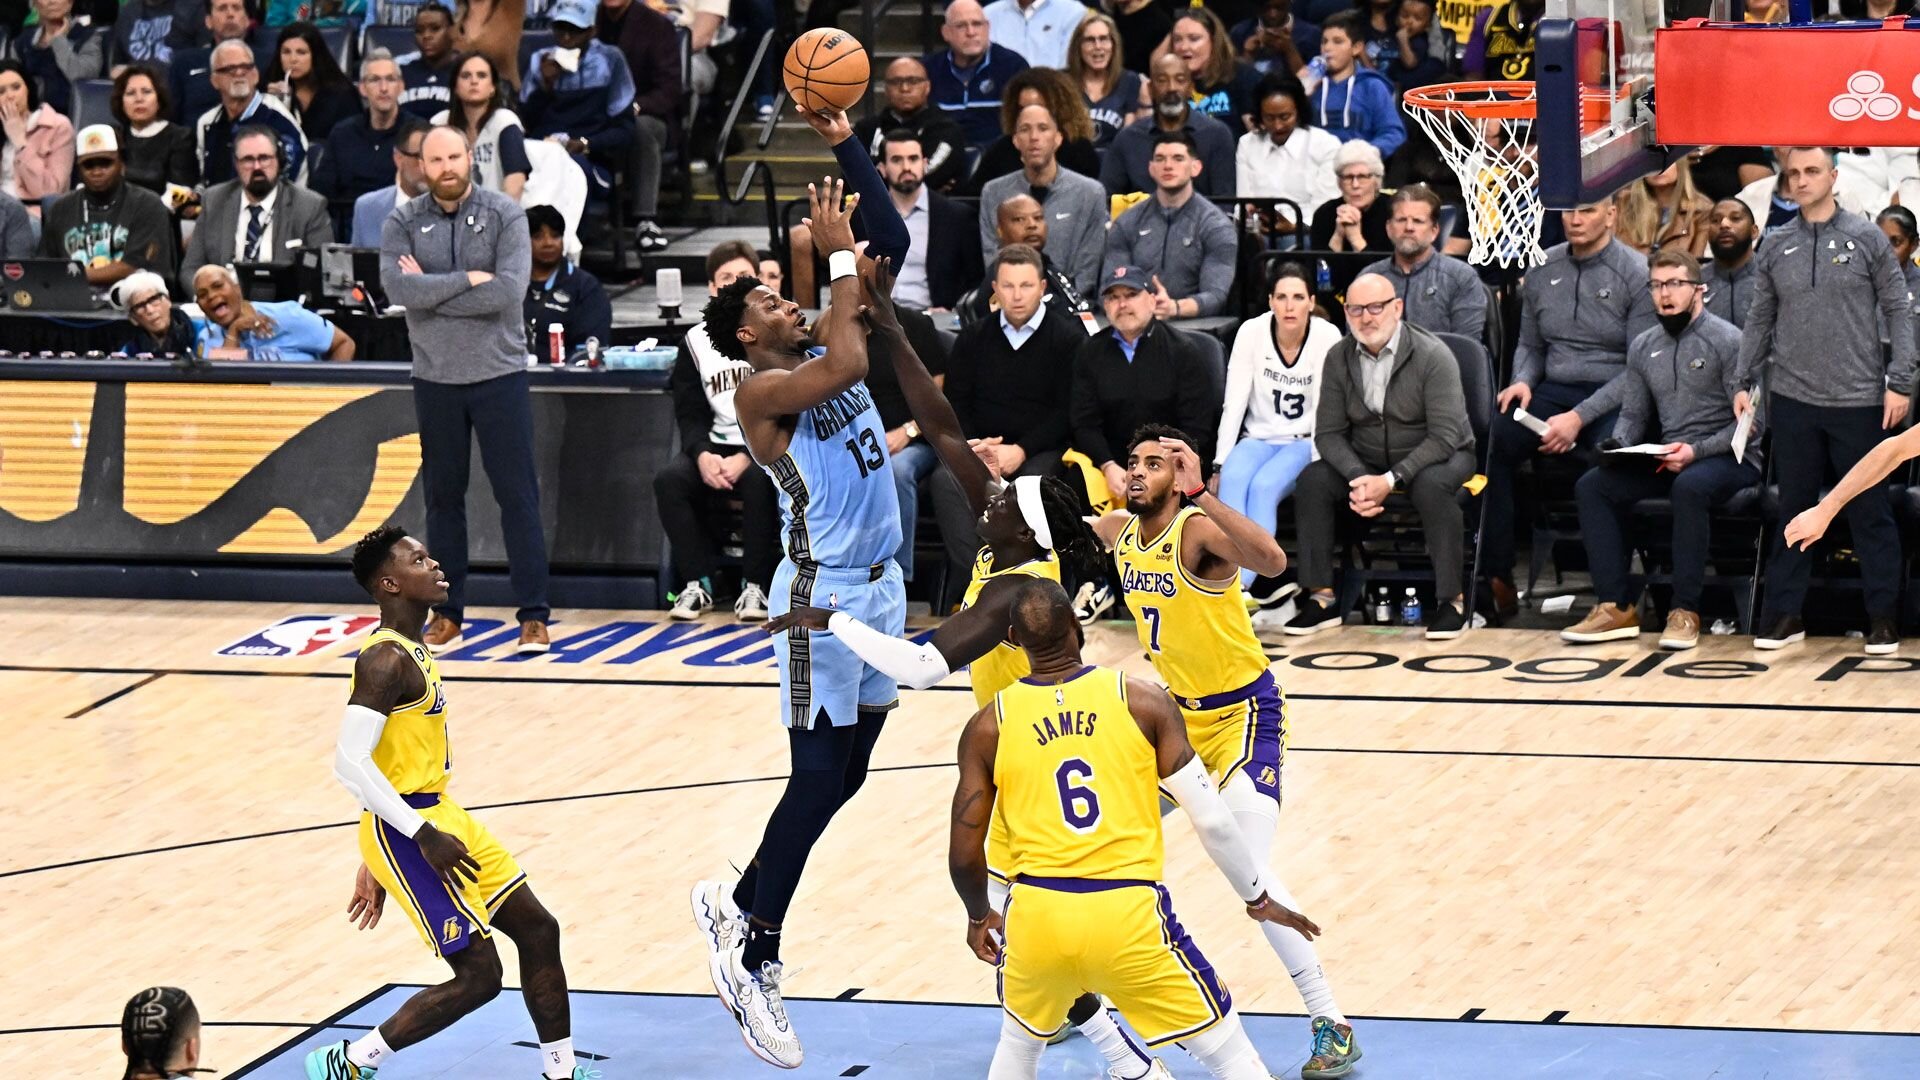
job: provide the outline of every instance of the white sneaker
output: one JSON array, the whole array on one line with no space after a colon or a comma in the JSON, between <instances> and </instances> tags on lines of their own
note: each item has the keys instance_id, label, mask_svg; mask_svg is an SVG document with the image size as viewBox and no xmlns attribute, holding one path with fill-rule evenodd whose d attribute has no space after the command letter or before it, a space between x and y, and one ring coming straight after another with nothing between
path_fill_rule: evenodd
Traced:
<instances>
[{"instance_id":1,"label":"white sneaker","mask_svg":"<svg viewBox=\"0 0 1920 1080\"><path fill-rule=\"evenodd\" d=\"M693 886L690 897L693 914L707 949L710 975L717 994L730 1015L735 1015L732 981L726 975L745 939L745 921L731 899L731 888L720 880L703 880Z\"/></svg>"},{"instance_id":2,"label":"white sneaker","mask_svg":"<svg viewBox=\"0 0 1920 1080\"><path fill-rule=\"evenodd\" d=\"M1156 1058L1152 1062L1151 1069L1138 1080L1174 1080L1173 1075L1162 1061ZM1109 1069L1109 1080L1124 1080L1118 1071Z\"/></svg>"},{"instance_id":3,"label":"white sneaker","mask_svg":"<svg viewBox=\"0 0 1920 1080\"><path fill-rule=\"evenodd\" d=\"M677 596L673 597L673 604L669 611L670 618L676 620L692 620L711 610L713 606L713 599L699 581L689 581Z\"/></svg>"},{"instance_id":4,"label":"white sneaker","mask_svg":"<svg viewBox=\"0 0 1920 1080\"><path fill-rule=\"evenodd\" d=\"M1113 607L1114 599L1106 583L1087 582L1082 584L1075 597L1074 606L1076 616L1082 625L1088 625L1097 620Z\"/></svg>"},{"instance_id":5,"label":"white sneaker","mask_svg":"<svg viewBox=\"0 0 1920 1080\"><path fill-rule=\"evenodd\" d=\"M744 622L756 622L768 620L769 615L767 597L759 585L749 582L744 585L734 605L734 611L737 619Z\"/></svg>"},{"instance_id":6,"label":"white sneaker","mask_svg":"<svg viewBox=\"0 0 1920 1080\"><path fill-rule=\"evenodd\" d=\"M764 962L759 973L749 974L741 963L738 951L728 955L727 974L733 986L735 1015L748 1048L767 1063L790 1069L799 1067L803 1061L803 1050L787 1014L779 985L783 975L782 965L776 962Z\"/></svg>"}]
</instances>

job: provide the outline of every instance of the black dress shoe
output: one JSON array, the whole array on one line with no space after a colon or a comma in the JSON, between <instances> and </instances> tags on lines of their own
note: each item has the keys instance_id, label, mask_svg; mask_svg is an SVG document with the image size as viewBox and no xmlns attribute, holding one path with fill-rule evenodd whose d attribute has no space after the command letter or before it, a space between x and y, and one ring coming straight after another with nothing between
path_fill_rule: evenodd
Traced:
<instances>
[{"instance_id":1,"label":"black dress shoe","mask_svg":"<svg viewBox=\"0 0 1920 1080\"><path fill-rule=\"evenodd\" d=\"M1427 640L1450 640L1459 636L1467 626L1467 617L1460 607L1451 601L1439 603L1437 613L1424 633Z\"/></svg>"},{"instance_id":2,"label":"black dress shoe","mask_svg":"<svg viewBox=\"0 0 1920 1080\"><path fill-rule=\"evenodd\" d=\"M1801 618L1796 615L1784 615L1773 618L1754 639L1755 648L1763 650L1774 650L1803 640L1805 636L1804 626Z\"/></svg>"},{"instance_id":3,"label":"black dress shoe","mask_svg":"<svg viewBox=\"0 0 1920 1080\"><path fill-rule=\"evenodd\" d=\"M1867 655L1888 655L1897 651L1900 639L1896 621L1890 617L1871 617L1869 633L1865 640L1864 650Z\"/></svg>"},{"instance_id":4,"label":"black dress shoe","mask_svg":"<svg viewBox=\"0 0 1920 1080\"><path fill-rule=\"evenodd\" d=\"M1308 595L1301 598L1296 604L1296 615L1283 626L1286 635L1303 636L1341 625L1344 617L1318 596Z\"/></svg>"}]
</instances>

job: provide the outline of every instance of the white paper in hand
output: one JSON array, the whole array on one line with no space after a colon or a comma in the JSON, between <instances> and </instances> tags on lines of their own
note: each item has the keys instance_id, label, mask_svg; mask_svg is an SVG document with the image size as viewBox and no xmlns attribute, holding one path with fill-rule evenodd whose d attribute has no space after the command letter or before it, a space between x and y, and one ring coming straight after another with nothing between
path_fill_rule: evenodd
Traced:
<instances>
[{"instance_id":1,"label":"white paper in hand","mask_svg":"<svg viewBox=\"0 0 1920 1080\"><path fill-rule=\"evenodd\" d=\"M1527 412L1526 408L1516 405L1511 416L1514 420L1538 435L1545 436L1549 429L1545 421Z\"/></svg>"},{"instance_id":2,"label":"white paper in hand","mask_svg":"<svg viewBox=\"0 0 1920 1080\"><path fill-rule=\"evenodd\" d=\"M1629 446L1617 447L1605 451L1611 454L1639 454L1652 456L1663 457L1669 452L1669 444L1652 444L1645 443Z\"/></svg>"},{"instance_id":3,"label":"white paper in hand","mask_svg":"<svg viewBox=\"0 0 1920 1080\"><path fill-rule=\"evenodd\" d=\"M1744 463L1744 454L1748 444L1752 428L1755 410L1750 408L1741 415L1736 424L1736 428L1731 441L1732 453L1737 463Z\"/></svg>"}]
</instances>

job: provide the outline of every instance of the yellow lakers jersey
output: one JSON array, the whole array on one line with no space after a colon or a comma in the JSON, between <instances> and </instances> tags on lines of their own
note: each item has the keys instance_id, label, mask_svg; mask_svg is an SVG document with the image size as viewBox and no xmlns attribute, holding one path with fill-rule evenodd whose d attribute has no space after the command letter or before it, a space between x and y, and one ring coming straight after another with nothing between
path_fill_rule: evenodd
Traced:
<instances>
[{"instance_id":1,"label":"yellow lakers jersey","mask_svg":"<svg viewBox=\"0 0 1920 1080\"><path fill-rule=\"evenodd\" d=\"M1236 573L1221 581L1198 580L1183 567L1179 555L1182 532L1189 520L1203 512L1192 506L1181 509L1163 535L1152 538L1142 537L1138 516L1124 526L1114 550L1129 607L1134 611L1138 636L1156 671L1178 698L1198 698L1238 689L1256 680L1270 665L1254 634Z\"/></svg>"},{"instance_id":2,"label":"yellow lakers jersey","mask_svg":"<svg viewBox=\"0 0 1920 1080\"><path fill-rule=\"evenodd\" d=\"M1128 709L1124 673L1090 665L1063 684L1039 684L1023 679L1006 686L994 699L1000 734L993 771L997 788L996 810L1003 815L1009 834L1009 874L1077 878L1157 880L1162 876L1163 854L1156 753Z\"/></svg>"},{"instance_id":3,"label":"yellow lakers jersey","mask_svg":"<svg viewBox=\"0 0 1920 1080\"><path fill-rule=\"evenodd\" d=\"M420 643L411 641L391 628L381 627L369 635L361 651L387 641L404 650L422 670L426 690L419 699L391 710L371 759L398 793L445 792L451 772L447 705L442 679L432 656Z\"/></svg>"},{"instance_id":4,"label":"yellow lakers jersey","mask_svg":"<svg viewBox=\"0 0 1920 1080\"><path fill-rule=\"evenodd\" d=\"M988 654L973 661L970 667L970 679L977 706L985 707L1001 689L1030 673L1031 668L1026 653L1003 638ZM1050 551L1044 557L1000 570L991 569L993 557L991 548L983 545L976 559L969 585L963 597L962 608L972 607L988 581L1012 575L1030 576L1060 582L1059 559Z\"/></svg>"}]
</instances>

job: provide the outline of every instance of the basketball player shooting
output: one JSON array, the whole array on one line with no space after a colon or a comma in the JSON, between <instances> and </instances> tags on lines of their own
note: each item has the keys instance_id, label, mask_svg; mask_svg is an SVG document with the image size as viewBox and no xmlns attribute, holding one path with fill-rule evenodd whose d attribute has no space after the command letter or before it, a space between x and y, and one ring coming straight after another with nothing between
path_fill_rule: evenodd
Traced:
<instances>
[{"instance_id":1,"label":"basketball player shooting","mask_svg":"<svg viewBox=\"0 0 1920 1080\"><path fill-rule=\"evenodd\" d=\"M1054 581L1029 581L1013 599L1011 634L1029 657L1032 674L1010 685L970 719L959 741L959 781L951 807L949 872L969 918L966 941L978 958L1000 966L1003 1026L987 1080L1032 1080L1047 1041L1067 1020L1071 1004L1088 991L1108 997L1151 1047L1177 1041L1222 1080L1269 1080L1271 1075L1245 1033L1228 991L1178 922L1164 884L1160 792L1164 788L1188 814L1205 849L1243 900L1249 917L1310 939L1320 928L1271 897L1263 860L1247 849L1230 812L1189 742L1181 713L1160 687L1081 660L1082 632L1065 591ZM990 904L983 843L989 818L996 811L1004 818L1015 877L1004 917ZM1158 1061L1149 1076L1169 1077Z\"/></svg>"},{"instance_id":2,"label":"basketball player shooting","mask_svg":"<svg viewBox=\"0 0 1920 1080\"><path fill-rule=\"evenodd\" d=\"M1178 703L1191 741L1209 773L1215 777L1244 839L1265 871L1278 821L1285 736L1285 704L1242 598L1240 572L1243 567L1271 577L1285 569L1286 558L1271 534L1209 493L1189 436L1175 429L1149 424L1134 434L1126 463L1126 510L1109 512L1094 529L1112 549L1143 649ZM1312 1048L1301 1074L1304 1080L1332 1080L1349 1075L1362 1055L1352 1029L1338 1008L1311 941L1283 924L1261 927L1308 1007ZM1268 877L1277 899L1291 907L1295 902L1277 877Z\"/></svg>"},{"instance_id":3,"label":"basketball player shooting","mask_svg":"<svg viewBox=\"0 0 1920 1080\"><path fill-rule=\"evenodd\" d=\"M437 664L419 637L434 606L445 601L448 580L421 542L388 525L369 533L357 544L353 558L354 579L377 600L382 618L356 660L334 763L335 776L364 808L358 831L362 859L347 916L365 930L377 925L389 893L402 907L431 950L451 967L453 979L415 993L390 1018L360 1038L317 1049L305 1059L306 1080L372 1080L394 1054L445 1029L494 998L501 990L502 964L490 933L497 929L516 942L525 1002L540 1041L541 1075L549 1080L578 1080L595 1074L576 1064L571 1041L567 978L561 960L559 924L537 899L515 859L488 829L445 795L451 772L448 702Z\"/></svg>"},{"instance_id":4,"label":"basketball player shooting","mask_svg":"<svg viewBox=\"0 0 1920 1080\"><path fill-rule=\"evenodd\" d=\"M749 451L776 483L781 501L786 553L772 581L769 611L775 618L800 605L840 609L892 635L904 630L905 602L901 571L891 558L902 536L883 423L866 386L867 350L863 289L887 287L859 276L853 227L857 207L879 267L905 256L908 235L865 151L854 140L844 113L799 109L805 120L831 144L846 181L809 185L809 224L820 250L828 251L832 301L815 338L796 306L748 276L721 289L704 310L705 325L719 352L754 369L735 391L735 406ZM898 704L895 680L866 664L833 635L795 626L774 639L780 674L781 719L787 730L792 771L754 857L735 884L701 881L692 888L692 909L709 951L710 977L752 1053L773 1065L797 1069L804 1055L781 998L780 940L787 910L814 844L838 810L860 790L887 713Z\"/></svg>"}]
</instances>

